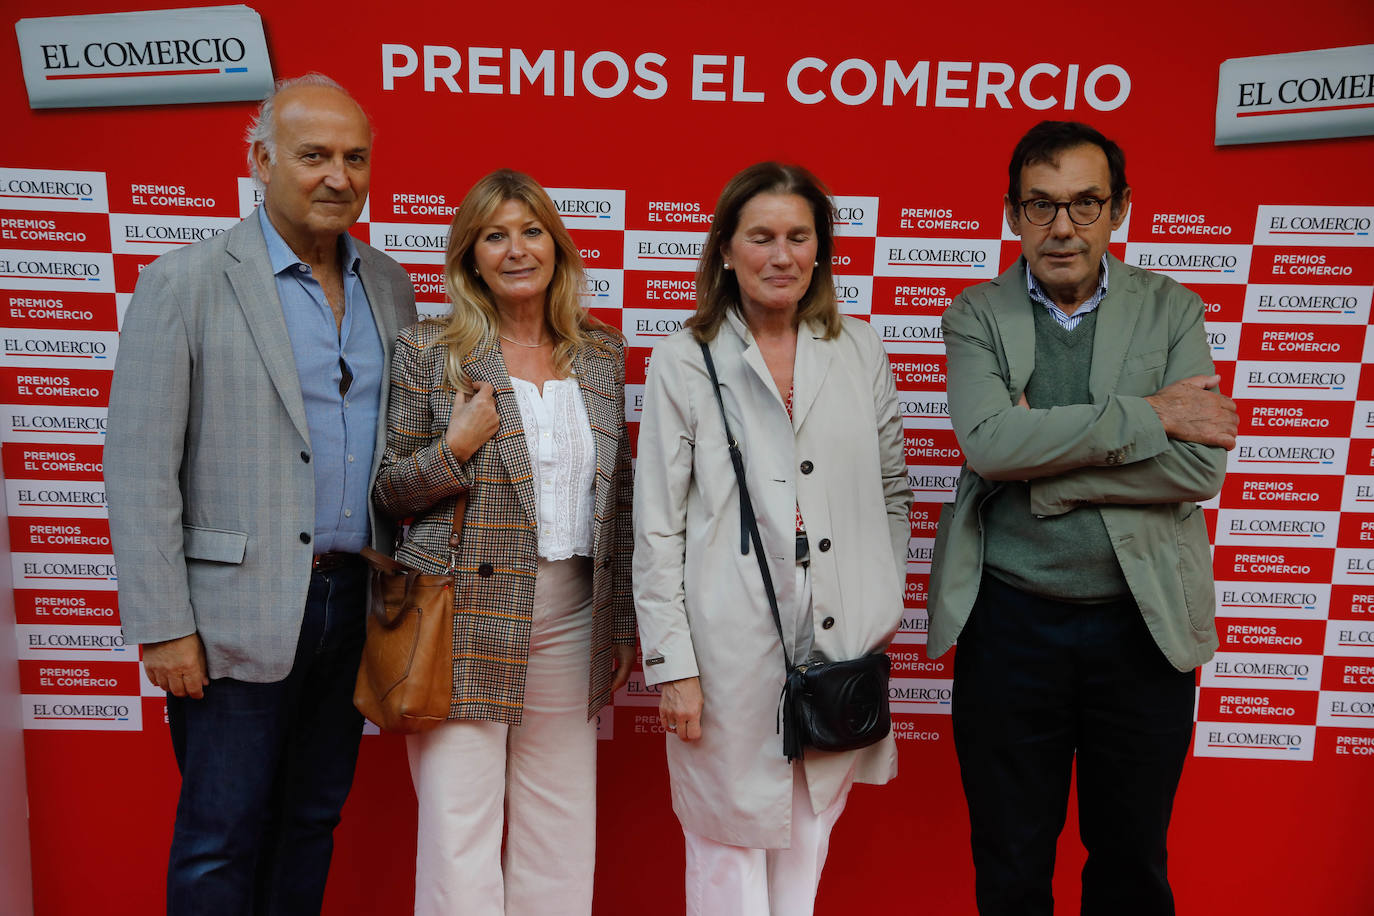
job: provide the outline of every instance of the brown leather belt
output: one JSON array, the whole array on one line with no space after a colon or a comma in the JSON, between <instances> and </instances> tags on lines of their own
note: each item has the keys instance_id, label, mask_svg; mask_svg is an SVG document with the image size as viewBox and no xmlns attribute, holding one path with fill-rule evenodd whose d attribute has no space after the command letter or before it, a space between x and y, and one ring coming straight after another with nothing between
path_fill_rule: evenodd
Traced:
<instances>
[{"instance_id":1,"label":"brown leather belt","mask_svg":"<svg viewBox=\"0 0 1374 916\"><path fill-rule=\"evenodd\" d=\"M360 554L338 551L333 551L314 555L312 561L312 572L325 573L348 567L359 565L364 562Z\"/></svg>"}]
</instances>

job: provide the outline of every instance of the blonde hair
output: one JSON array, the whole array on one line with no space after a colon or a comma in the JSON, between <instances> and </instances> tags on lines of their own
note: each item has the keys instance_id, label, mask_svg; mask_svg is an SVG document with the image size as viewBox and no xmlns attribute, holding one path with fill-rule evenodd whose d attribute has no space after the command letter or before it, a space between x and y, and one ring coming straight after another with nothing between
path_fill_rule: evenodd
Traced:
<instances>
[{"instance_id":1,"label":"blonde hair","mask_svg":"<svg viewBox=\"0 0 1374 916\"><path fill-rule=\"evenodd\" d=\"M462 367L462 360L477 347L497 347L499 316L493 295L477 273L473 250L481 230L506 201L522 202L550 236L556 248L553 275L546 294L545 318L554 339L553 363L557 376L567 376L580 349L591 346L609 350L608 344L589 333L594 329L617 333L587 312L580 299L586 279L582 258L546 191L532 177L510 169L500 169L481 178L465 195L451 223L444 264L445 287L452 309L448 318L431 319L444 327L431 346L448 346L445 380L454 387L468 392L473 389Z\"/></svg>"}]
</instances>

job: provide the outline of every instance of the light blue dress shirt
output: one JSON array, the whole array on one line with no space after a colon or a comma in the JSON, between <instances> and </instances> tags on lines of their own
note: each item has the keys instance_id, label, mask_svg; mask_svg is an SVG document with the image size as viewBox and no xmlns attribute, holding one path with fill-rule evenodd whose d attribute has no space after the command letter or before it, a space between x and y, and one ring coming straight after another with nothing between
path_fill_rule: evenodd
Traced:
<instances>
[{"instance_id":1,"label":"light blue dress shirt","mask_svg":"<svg viewBox=\"0 0 1374 916\"><path fill-rule=\"evenodd\" d=\"M312 545L315 553L334 551L356 552L370 542L369 509L369 482L379 417L385 353L359 272L360 259L352 237L342 234L345 305L343 324L338 328L321 284L276 231L262 206L259 215L286 323L306 411L315 484L315 530ZM345 365L352 378L345 395L340 391Z\"/></svg>"}]
</instances>

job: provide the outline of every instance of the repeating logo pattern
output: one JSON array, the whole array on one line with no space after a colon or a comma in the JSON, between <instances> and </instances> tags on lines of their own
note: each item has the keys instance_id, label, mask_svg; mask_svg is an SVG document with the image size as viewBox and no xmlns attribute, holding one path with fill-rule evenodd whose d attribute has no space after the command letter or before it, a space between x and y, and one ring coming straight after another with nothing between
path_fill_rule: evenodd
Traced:
<instances>
[{"instance_id":1,"label":"repeating logo pattern","mask_svg":"<svg viewBox=\"0 0 1374 916\"><path fill-rule=\"evenodd\" d=\"M1373 207L1260 204L1244 224L1202 213L1151 213L1115 233L1111 250L1129 263L1167 274L1197 290L1206 304L1208 336L1225 388L1241 404L1241 434L1222 493L1203 506L1213 535L1220 652L1199 673L1195 755L1312 761L1315 753L1374 757L1374 370L1370 309L1374 280ZM160 698L138 673L137 652L120 634L101 465L106 407L120 319L142 266L161 253L226 230L234 220L205 214L205 194L235 200L244 216L260 201L247 178L221 189L139 185L114 189L139 212L112 213L105 173L0 167L0 426L19 630L26 728L135 729L161 719ZM902 204L885 213L880 196L840 196L833 274L841 311L870 320L888 348L904 417L909 482L916 497L907 561L906 612L892 654L891 704L902 740L933 740L949 707L953 660L925 657L927 588L939 505L952 498L963 456L949 423L941 313L964 288L998 274L1019 252L995 205L977 212ZM628 419L637 428L646 365L654 343L678 329L696 306L692 275L712 219L709 203L623 189L549 189L587 264L586 305L627 335ZM353 232L401 262L412 275L422 315L446 312L442 267L448 222L459 198L451 189L416 188L374 200ZM633 730L656 733L658 696L637 671L615 703L645 708ZM602 716L600 735L611 738L612 716Z\"/></svg>"}]
</instances>

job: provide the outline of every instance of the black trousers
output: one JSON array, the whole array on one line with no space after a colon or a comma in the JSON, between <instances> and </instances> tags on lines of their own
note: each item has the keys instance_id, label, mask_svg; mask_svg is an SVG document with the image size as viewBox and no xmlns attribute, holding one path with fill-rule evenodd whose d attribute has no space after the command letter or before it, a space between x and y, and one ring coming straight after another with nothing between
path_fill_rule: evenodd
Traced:
<instances>
[{"instance_id":1,"label":"black trousers","mask_svg":"<svg viewBox=\"0 0 1374 916\"><path fill-rule=\"evenodd\" d=\"M1082 876L1082 916L1117 916L1174 914L1173 899L1167 876L1166 838L1174 795L1191 740L1195 693L1193 672L1177 672L1155 645L1134 602L1085 605L1046 600L985 576L971 617L959 639L954 668L952 714L955 743L970 814L977 901L981 916L1052 916L1052 881L1057 841L1065 821L1070 781L1076 758L1080 836L1088 853Z\"/></svg>"}]
</instances>

